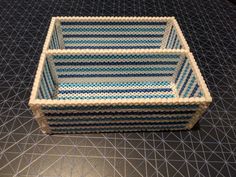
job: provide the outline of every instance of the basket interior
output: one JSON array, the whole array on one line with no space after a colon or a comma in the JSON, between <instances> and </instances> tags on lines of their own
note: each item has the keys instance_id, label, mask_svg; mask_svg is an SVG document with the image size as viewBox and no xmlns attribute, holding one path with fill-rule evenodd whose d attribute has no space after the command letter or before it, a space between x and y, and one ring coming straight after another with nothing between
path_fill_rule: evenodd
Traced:
<instances>
[{"instance_id":1,"label":"basket interior","mask_svg":"<svg viewBox=\"0 0 236 177\"><path fill-rule=\"evenodd\" d=\"M180 54L166 53L158 54L153 54L75 54L71 55L65 54L57 54L47 56L42 77L38 94L39 99L75 100L108 99L135 99L140 98L144 99L155 98L182 98L199 97L203 96L203 92L199 86L198 82L187 57Z\"/></svg>"},{"instance_id":2,"label":"basket interior","mask_svg":"<svg viewBox=\"0 0 236 177\"><path fill-rule=\"evenodd\" d=\"M184 48L180 41L176 29L171 20L151 21L131 21L127 22L107 21L65 21L60 21L57 19L52 35L49 47L49 49L153 49L160 49L158 48L167 49L179 49Z\"/></svg>"}]
</instances>

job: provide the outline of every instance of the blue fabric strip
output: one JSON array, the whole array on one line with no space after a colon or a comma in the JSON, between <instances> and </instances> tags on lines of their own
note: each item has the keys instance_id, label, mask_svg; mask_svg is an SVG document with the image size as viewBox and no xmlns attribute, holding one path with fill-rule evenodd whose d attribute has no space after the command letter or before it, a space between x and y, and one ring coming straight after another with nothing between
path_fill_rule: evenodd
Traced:
<instances>
[{"instance_id":1,"label":"blue fabric strip","mask_svg":"<svg viewBox=\"0 0 236 177\"><path fill-rule=\"evenodd\" d=\"M177 130L178 129L184 129L187 127L182 125L168 126L163 125L160 127L161 126L155 127L138 127L140 128L134 127L135 128L129 127L114 127L112 128L106 127L106 129L101 130L101 128L81 128L83 127L77 128L69 128L64 129L55 127L52 127L52 132L54 133L58 133L58 134L66 132L69 133L74 133L81 132L79 133L88 132L98 132L96 131L102 132L119 131L130 131L134 130L137 131L137 129L142 130L146 129L147 130L153 130L151 131L160 130L164 130L172 128Z\"/></svg>"},{"instance_id":2,"label":"blue fabric strip","mask_svg":"<svg viewBox=\"0 0 236 177\"><path fill-rule=\"evenodd\" d=\"M43 98L47 98L46 95L45 96L42 90L43 88L42 89L42 84L41 82L39 89L40 94L38 94L42 97L38 97L42 99Z\"/></svg>"},{"instance_id":3,"label":"blue fabric strip","mask_svg":"<svg viewBox=\"0 0 236 177\"><path fill-rule=\"evenodd\" d=\"M63 38L65 39L66 38L161 38L165 35L161 34L86 34L88 35L84 34L63 34Z\"/></svg>"},{"instance_id":4,"label":"blue fabric strip","mask_svg":"<svg viewBox=\"0 0 236 177\"><path fill-rule=\"evenodd\" d=\"M136 25L166 25L167 22L61 22L62 27L63 26L74 25L131 25L129 26Z\"/></svg>"},{"instance_id":5,"label":"blue fabric strip","mask_svg":"<svg viewBox=\"0 0 236 177\"><path fill-rule=\"evenodd\" d=\"M184 80L187 74L187 72L190 67L189 63L187 63L183 70L183 74L181 76L180 80L178 82L177 87L176 87L178 91L179 91L181 84L186 80Z\"/></svg>"},{"instance_id":6,"label":"blue fabric strip","mask_svg":"<svg viewBox=\"0 0 236 177\"><path fill-rule=\"evenodd\" d=\"M168 45L168 49L170 49L172 45L173 39L175 34L175 30L173 28L172 33L170 37L170 40Z\"/></svg>"},{"instance_id":7,"label":"blue fabric strip","mask_svg":"<svg viewBox=\"0 0 236 177\"><path fill-rule=\"evenodd\" d=\"M59 43L59 41L57 31L56 24L55 26L55 33L57 41L57 49L59 49L60 48Z\"/></svg>"},{"instance_id":8,"label":"blue fabric strip","mask_svg":"<svg viewBox=\"0 0 236 177\"><path fill-rule=\"evenodd\" d=\"M181 97L183 90L184 90L186 86L189 86L187 84L190 77L192 73L192 69L191 68L188 74L186 79L185 80L184 84L183 84L181 89L180 90L179 94Z\"/></svg>"},{"instance_id":9,"label":"blue fabric strip","mask_svg":"<svg viewBox=\"0 0 236 177\"><path fill-rule=\"evenodd\" d=\"M62 83L58 86L61 87L119 87L136 86L169 86L170 84L171 83L166 81L162 81L160 82L119 82L106 82L84 83Z\"/></svg>"},{"instance_id":10,"label":"blue fabric strip","mask_svg":"<svg viewBox=\"0 0 236 177\"><path fill-rule=\"evenodd\" d=\"M145 99L156 98L173 98L176 96L173 94L165 94L159 95L161 94L157 95L156 94L152 95L129 95L123 96L125 95L111 96L67 96L59 97L56 99L63 100L83 100L100 99L136 99L141 98Z\"/></svg>"},{"instance_id":11,"label":"blue fabric strip","mask_svg":"<svg viewBox=\"0 0 236 177\"><path fill-rule=\"evenodd\" d=\"M76 113L45 113L45 116L62 116L102 116L109 115L107 116L124 115L163 115L168 114L172 115L179 114L192 114L196 112L193 110L189 110L181 111L183 110L177 111L160 111L156 110L156 111L139 112L135 111L129 112L90 112L82 113L84 112Z\"/></svg>"},{"instance_id":12,"label":"blue fabric strip","mask_svg":"<svg viewBox=\"0 0 236 177\"><path fill-rule=\"evenodd\" d=\"M47 88L46 87L46 83L44 82L46 82L44 77L42 77L40 87L41 87L45 97L43 98L50 99L51 98L49 94L49 92Z\"/></svg>"},{"instance_id":13,"label":"blue fabric strip","mask_svg":"<svg viewBox=\"0 0 236 177\"><path fill-rule=\"evenodd\" d=\"M175 68L174 67L170 68L172 67L164 67L160 68L161 67L157 68L60 68L55 70L58 72L115 72L119 71L117 72L124 71L141 71L139 72L144 71L175 71Z\"/></svg>"},{"instance_id":14,"label":"blue fabric strip","mask_svg":"<svg viewBox=\"0 0 236 177\"><path fill-rule=\"evenodd\" d=\"M52 83L53 81L53 86L55 86L56 85L54 80L52 76L51 69L49 66L49 63L47 58L46 60L46 66L48 70Z\"/></svg>"},{"instance_id":15,"label":"blue fabric strip","mask_svg":"<svg viewBox=\"0 0 236 177\"><path fill-rule=\"evenodd\" d=\"M171 49L175 49L174 48L177 38L177 33L174 37L174 41L171 47Z\"/></svg>"},{"instance_id":16,"label":"blue fabric strip","mask_svg":"<svg viewBox=\"0 0 236 177\"><path fill-rule=\"evenodd\" d=\"M55 86L50 72L50 71L48 67L47 60L45 63L45 73L47 77L49 85L50 85L50 89L52 90L53 93L54 87Z\"/></svg>"},{"instance_id":17,"label":"blue fabric strip","mask_svg":"<svg viewBox=\"0 0 236 177\"><path fill-rule=\"evenodd\" d=\"M50 47L51 49L55 49L56 48L54 43L54 39L53 35L52 35Z\"/></svg>"},{"instance_id":18,"label":"blue fabric strip","mask_svg":"<svg viewBox=\"0 0 236 177\"><path fill-rule=\"evenodd\" d=\"M168 39L166 45L166 47L167 49L169 44L171 33L172 35L173 27L172 25L170 32L168 36Z\"/></svg>"},{"instance_id":19,"label":"blue fabric strip","mask_svg":"<svg viewBox=\"0 0 236 177\"><path fill-rule=\"evenodd\" d=\"M183 97L187 97L188 94L191 88L195 82L195 78L194 75L190 82L186 91L185 92Z\"/></svg>"},{"instance_id":20,"label":"blue fabric strip","mask_svg":"<svg viewBox=\"0 0 236 177\"><path fill-rule=\"evenodd\" d=\"M132 125L136 126L141 125L141 126L148 125L170 125L181 124L185 124L189 122L187 121L177 121L175 122L142 122L124 123L116 122L118 123L96 123L92 124L92 123L88 125L88 124L81 123L69 124L62 124L64 125L56 124L50 124L50 127L62 127L60 126L67 127L74 127L81 126L79 127L95 126L125 126Z\"/></svg>"},{"instance_id":21,"label":"blue fabric strip","mask_svg":"<svg viewBox=\"0 0 236 177\"><path fill-rule=\"evenodd\" d=\"M80 45L85 44L119 44L117 43L122 44L136 44L140 43L138 44L151 43L156 43L158 44L162 42L161 40L80 40L76 39L78 40L67 40L63 42L66 44L82 44Z\"/></svg>"},{"instance_id":22,"label":"blue fabric strip","mask_svg":"<svg viewBox=\"0 0 236 177\"><path fill-rule=\"evenodd\" d=\"M139 121L148 120L146 121L155 120L159 120L157 121L164 120L176 120L183 119L187 120L192 118L192 116L175 116L157 117L146 117L142 118L138 117L121 117L107 118L103 118L95 119L97 118L91 119L78 117L79 118L68 118L70 119L64 118L59 116L58 118L48 118L46 117L48 122L81 122L95 122L112 121Z\"/></svg>"},{"instance_id":23,"label":"blue fabric strip","mask_svg":"<svg viewBox=\"0 0 236 177\"><path fill-rule=\"evenodd\" d=\"M106 27L100 28L102 27L96 28L98 27L89 28L77 27L73 28L69 27L71 28L62 28L62 32L66 32L64 33L71 32L164 32L165 30L165 28L147 28L149 27L145 28L122 28L124 27L116 28L104 28Z\"/></svg>"},{"instance_id":24,"label":"blue fabric strip","mask_svg":"<svg viewBox=\"0 0 236 177\"><path fill-rule=\"evenodd\" d=\"M175 83L177 84L177 82L182 71L185 64L187 60L187 58L185 58L181 66L180 70L179 70L177 75L175 79Z\"/></svg>"},{"instance_id":25,"label":"blue fabric strip","mask_svg":"<svg viewBox=\"0 0 236 177\"><path fill-rule=\"evenodd\" d=\"M65 46L65 49L143 49L141 48L146 49L158 49L161 47L159 46Z\"/></svg>"},{"instance_id":26,"label":"blue fabric strip","mask_svg":"<svg viewBox=\"0 0 236 177\"><path fill-rule=\"evenodd\" d=\"M45 75L45 70L43 73L43 78L45 82L46 90L44 90L48 92L50 97L48 98L52 98L52 94L53 94L50 86L48 82L48 80L46 76Z\"/></svg>"},{"instance_id":27,"label":"blue fabric strip","mask_svg":"<svg viewBox=\"0 0 236 177\"><path fill-rule=\"evenodd\" d=\"M175 61L150 61L144 62L146 61L142 62L132 61L129 61L125 62L55 62L55 66L82 66L86 65L95 66L106 66L113 65L117 66L122 65L175 65L179 62Z\"/></svg>"},{"instance_id":28,"label":"blue fabric strip","mask_svg":"<svg viewBox=\"0 0 236 177\"><path fill-rule=\"evenodd\" d=\"M193 97L196 92L197 91L199 87L198 84L196 84L191 94L190 93L190 97Z\"/></svg>"},{"instance_id":29,"label":"blue fabric strip","mask_svg":"<svg viewBox=\"0 0 236 177\"><path fill-rule=\"evenodd\" d=\"M83 78L100 77L169 77L173 75L173 73L157 73L155 74L66 74L60 75L59 73L58 77L61 78Z\"/></svg>"},{"instance_id":30,"label":"blue fabric strip","mask_svg":"<svg viewBox=\"0 0 236 177\"><path fill-rule=\"evenodd\" d=\"M48 68L49 70L47 60L46 58L44 69L45 75L47 79L49 85L52 90L53 88L54 85L52 80L50 70L49 72Z\"/></svg>"},{"instance_id":31,"label":"blue fabric strip","mask_svg":"<svg viewBox=\"0 0 236 177\"><path fill-rule=\"evenodd\" d=\"M140 122L136 123L138 122L130 123L105 123L91 124L88 126L106 126L104 127L109 126L127 126L131 125L138 126L138 125L142 126L147 125L170 125L181 124L185 124L189 122L187 121L178 121L174 122L146 122L138 123ZM62 124L64 125L56 124L50 124L50 127L62 127L60 126L67 127L87 127L88 125L89 124L77 123L75 124Z\"/></svg>"},{"instance_id":32,"label":"blue fabric strip","mask_svg":"<svg viewBox=\"0 0 236 177\"><path fill-rule=\"evenodd\" d=\"M84 93L119 93L136 92L170 92L173 90L169 88L159 88L157 89L127 89L123 90L119 89L111 90L112 89L104 90L60 90L59 93L64 94L68 94L79 93L77 94Z\"/></svg>"},{"instance_id":33,"label":"blue fabric strip","mask_svg":"<svg viewBox=\"0 0 236 177\"><path fill-rule=\"evenodd\" d=\"M171 54L139 54L141 55L133 54L128 54L124 55L120 54L115 54L117 55L54 55L53 58L55 60L63 60L67 59L71 60L83 59L123 59L121 58L128 59L162 59L179 59L180 57L179 55Z\"/></svg>"},{"instance_id":34,"label":"blue fabric strip","mask_svg":"<svg viewBox=\"0 0 236 177\"><path fill-rule=\"evenodd\" d=\"M83 111L96 110L104 110L121 109L189 109L194 110L198 109L199 105L106 105L104 106L74 106L56 107L42 107L43 110L56 110L60 112L60 111L71 110Z\"/></svg>"}]
</instances>

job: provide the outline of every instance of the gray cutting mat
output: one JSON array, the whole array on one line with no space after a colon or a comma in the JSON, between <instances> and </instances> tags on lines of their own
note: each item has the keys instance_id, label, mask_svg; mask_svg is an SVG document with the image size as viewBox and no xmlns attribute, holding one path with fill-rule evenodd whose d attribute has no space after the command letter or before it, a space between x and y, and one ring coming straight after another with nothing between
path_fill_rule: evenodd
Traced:
<instances>
[{"instance_id":1,"label":"gray cutting mat","mask_svg":"<svg viewBox=\"0 0 236 177\"><path fill-rule=\"evenodd\" d=\"M0 177L18 176L65 177L92 177L99 176L116 177L120 176L133 177L145 176L150 177L180 177L184 176L197 177L209 177L236 176L236 66L236 6L225 0L201 0L197 1L191 0L105 0L49 0L45 1L35 0L23 0L19 1L7 0L0 0L0 159ZM27 105L38 61L47 31L51 16L82 16L111 16L175 16L179 23L208 85L213 97L213 104L195 129L191 131L122 133L48 136L41 133Z\"/></svg>"}]
</instances>

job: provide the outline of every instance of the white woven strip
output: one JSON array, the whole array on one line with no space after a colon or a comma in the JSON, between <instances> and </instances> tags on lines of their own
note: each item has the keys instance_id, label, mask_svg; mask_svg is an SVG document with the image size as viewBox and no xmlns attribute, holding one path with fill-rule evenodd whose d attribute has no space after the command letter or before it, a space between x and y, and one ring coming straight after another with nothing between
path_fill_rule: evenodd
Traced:
<instances>
[{"instance_id":1,"label":"white woven strip","mask_svg":"<svg viewBox=\"0 0 236 177\"><path fill-rule=\"evenodd\" d=\"M148 28L155 29L165 29L166 27L166 25L139 25L141 24L133 25L72 25L66 24L68 25L61 25L61 29L63 30L64 29L70 28L79 29L77 28L82 29L91 29L91 28L95 29L95 28L99 29L103 28L110 29L124 29L128 28L139 29L150 29Z\"/></svg>"},{"instance_id":2,"label":"white woven strip","mask_svg":"<svg viewBox=\"0 0 236 177\"><path fill-rule=\"evenodd\" d=\"M160 86L145 85L141 86L143 85L137 86L129 86L128 84L124 87L120 86L119 88L118 86L106 87L108 86L104 87L95 86L91 87L66 87L59 85L58 89L59 91L62 90L101 90L105 89L120 90L135 89L150 89L165 88L170 88L170 86L164 86L166 85Z\"/></svg>"},{"instance_id":3,"label":"white woven strip","mask_svg":"<svg viewBox=\"0 0 236 177\"><path fill-rule=\"evenodd\" d=\"M65 31L69 28L62 28L62 34L65 35L100 35L131 35L129 34L136 35L163 35L164 33L165 28L159 28L160 30L157 28L152 31L151 32L150 28L143 28L147 30L148 31L131 31L132 29L130 28L135 28L132 26L128 28L126 28L118 27L117 29L124 29L124 31L101 31L97 30L97 32L95 29L96 27L91 28L92 29L94 29L94 31L83 31L83 29L87 29L82 26L79 26L78 29L82 29L79 31L75 31L76 27L73 27L71 31ZM63 36L65 37L63 38L69 39L70 37ZM111 27L111 29L115 29L116 28ZM138 29L140 29L140 27L135 27ZM104 28L102 27L97 27L99 29L100 28ZM74 28L74 32L73 30ZM148 36L147 38L149 38ZM110 39L109 37L108 39ZM126 30L128 31L125 31Z\"/></svg>"},{"instance_id":4,"label":"white woven strip","mask_svg":"<svg viewBox=\"0 0 236 177\"><path fill-rule=\"evenodd\" d=\"M59 82L66 83L90 83L107 82L147 82L145 81L149 82L166 81L170 82L171 80L172 82L172 78L171 76L169 77L107 77L101 78L101 77L83 78L58 78Z\"/></svg>"},{"instance_id":5,"label":"white woven strip","mask_svg":"<svg viewBox=\"0 0 236 177\"><path fill-rule=\"evenodd\" d=\"M132 66L130 65L112 65L109 67L107 66L109 65L101 65L103 66L95 65L90 65L82 66L78 65L76 66L55 66L55 69L64 69L71 68L76 69L85 68L112 68L116 69L121 68L121 69L125 68L129 69L127 68L132 68ZM136 69L141 68L139 69L146 68L153 68L162 69L162 67L164 71L164 68L175 68L176 66L175 64L171 65L160 65L156 64L154 65L137 65L133 66L133 68L138 68ZM80 61L77 60L77 62L85 62L87 61L82 61L78 60ZM111 61L106 61L108 60L104 61L105 62L113 62ZM71 60L72 61L67 61L70 62L76 62ZM90 61L93 62L97 62L95 61ZM175 61L173 60L173 62L177 62ZM87 62L89 62L88 60ZM123 62L125 62L124 60ZM66 61L65 63L67 63ZM100 60L99 61L100 63Z\"/></svg>"},{"instance_id":6,"label":"white woven strip","mask_svg":"<svg viewBox=\"0 0 236 177\"><path fill-rule=\"evenodd\" d=\"M104 22L131 22L129 21L138 22L166 22L175 19L174 17L146 17L142 16L138 17L132 17L112 16L76 16L61 16L57 17L53 17L61 21L66 22L99 22L97 21Z\"/></svg>"},{"instance_id":7,"label":"white woven strip","mask_svg":"<svg viewBox=\"0 0 236 177\"><path fill-rule=\"evenodd\" d=\"M177 62L181 59L177 58L147 58L143 59L137 58L133 57L135 58L128 59L121 57L113 58L115 57L111 58L113 57L104 59L103 58L99 59L95 58L97 59L90 58L86 59L53 59L55 63L58 62L62 63L73 62L118 62L116 63L121 62ZM156 65L161 67L163 66L167 67L172 65L174 64L168 64L160 65L158 64ZM123 67L127 65L119 66L113 65L112 65L112 67ZM95 67L92 65L86 65L86 67ZM146 65L146 67L151 67L154 65ZM139 67L139 65L134 65L135 67ZM105 65L104 67L107 67L106 63L103 64ZM73 65L73 67L78 67L75 65ZM130 67L132 67L132 65L128 65ZM104 66L97 66L99 67L103 67ZM61 66L59 67L63 67L65 66ZM58 67L57 65L56 67Z\"/></svg>"},{"instance_id":8,"label":"white woven strip","mask_svg":"<svg viewBox=\"0 0 236 177\"><path fill-rule=\"evenodd\" d=\"M90 71L85 72L77 71L72 71L68 72L67 71L63 72L57 72L58 75L64 75L75 74L73 75L80 74L86 75L93 74L173 74L173 71L94 71L88 72Z\"/></svg>"},{"instance_id":9,"label":"white woven strip","mask_svg":"<svg viewBox=\"0 0 236 177\"><path fill-rule=\"evenodd\" d=\"M84 97L99 96L97 97L102 96L136 96L153 95L173 95L175 94L171 91L172 92L132 92L122 93L116 92L118 93L105 93L107 92L99 93L74 93L68 94L70 93L63 93L65 94L59 93L57 96L57 98L71 97L73 98L74 96L76 100L76 97Z\"/></svg>"},{"instance_id":10,"label":"white woven strip","mask_svg":"<svg viewBox=\"0 0 236 177\"><path fill-rule=\"evenodd\" d=\"M115 46L119 48L119 47L124 46L130 47L135 46L133 47L138 46L144 46L142 47L151 46L159 47L161 46L161 42L159 43L111 43L113 44L109 43L90 43L92 44L86 43L82 43L82 41L79 43L69 44L65 43L65 47L91 47L91 46L96 47L102 46L103 47L111 47Z\"/></svg>"},{"instance_id":11,"label":"white woven strip","mask_svg":"<svg viewBox=\"0 0 236 177\"><path fill-rule=\"evenodd\" d=\"M138 40L136 41L147 40L162 40L160 41L164 40L160 37L154 37L150 38L146 37L141 37L137 38L131 37L124 37L120 38L114 37L104 38L88 37L90 38L78 37L64 37L64 42L69 41L131 41Z\"/></svg>"}]
</instances>

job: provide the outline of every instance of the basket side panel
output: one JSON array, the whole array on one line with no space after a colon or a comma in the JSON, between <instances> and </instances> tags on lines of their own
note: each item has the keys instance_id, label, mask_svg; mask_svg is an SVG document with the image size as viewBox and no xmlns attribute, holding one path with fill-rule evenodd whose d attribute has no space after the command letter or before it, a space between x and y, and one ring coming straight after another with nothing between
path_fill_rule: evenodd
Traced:
<instances>
[{"instance_id":1,"label":"basket side panel","mask_svg":"<svg viewBox=\"0 0 236 177\"><path fill-rule=\"evenodd\" d=\"M190 119L188 126L187 124L188 129L192 129L195 124L200 120L202 116L209 106L211 104L208 102L204 102L206 103L201 103L193 116L191 120Z\"/></svg>"},{"instance_id":2,"label":"basket side panel","mask_svg":"<svg viewBox=\"0 0 236 177\"><path fill-rule=\"evenodd\" d=\"M74 106L54 107L50 107L44 106L42 109L43 112L52 132L57 133L61 133L98 132L108 132L124 131L151 130L169 130L188 129L187 125L189 124L193 117L199 109L199 105L114 105L107 105L101 106Z\"/></svg>"},{"instance_id":3,"label":"basket side panel","mask_svg":"<svg viewBox=\"0 0 236 177\"><path fill-rule=\"evenodd\" d=\"M74 22L62 21L61 26L63 37L65 49L147 49L153 48L158 50L161 46L167 22L163 21L158 21L154 22L144 21L136 22L131 20L131 21L116 22L112 21L103 22L98 20L99 21L91 21L93 22L85 21L78 21Z\"/></svg>"},{"instance_id":4,"label":"basket side panel","mask_svg":"<svg viewBox=\"0 0 236 177\"><path fill-rule=\"evenodd\" d=\"M56 89L57 82L54 75L52 68L50 65L50 63L47 58L44 65L44 69L42 75L38 92L38 94L37 98L40 99L52 99L54 96Z\"/></svg>"},{"instance_id":5,"label":"basket side panel","mask_svg":"<svg viewBox=\"0 0 236 177\"><path fill-rule=\"evenodd\" d=\"M46 134L51 134L51 131L47 121L45 118L44 114L40 106L31 106L31 109L33 113L34 117L38 124L42 132Z\"/></svg>"},{"instance_id":6,"label":"basket side panel","mask_svg":"<svg viewBox=\"0 0 236 177\"><path fill-rule=\"evenodd\" d=\"M49 45L49 49L62 49L63 47L62 45L64 44L60 42L62 41L60 34L61 34L60 31L60 26L55 24L53 30L51 39Z\"/></svg>"},{"instance_id":7,"label":"basket side panel","mask_svg":"<svg viewBox=\"0 0 236 177\"><path fill-rule=\"evenodd\" d=\"M138 81L136 82L153 81L171 81L177 64L179 60L179 55L175 54L139 54L141 55L134 54L103 54L71 55L59 55L54 55L52 59L56 69L58 77L60 83L74 83L111 82L131 82Z\"/></svg>"},{"instance_id":8,"label":"basket side panel","mask_svg":"<svg viewBox=\"0 0 236 177\"><path fill-rule=\"evenodd\" d=\"M203 94L200 88L195 75L192 69L187 57L183 57L182 60L178 66L174 80L174 82L176 85L177 95L178 93L179 97L185 98L196 97L201 97Z\"/></svg>"},{"instance_id":9,"label":"basket side panel","mask_svg":"<svg viewBox=\"0 0 236 177\"><path fill-rule=\"evenodd\" d=\"M168 34L167 38L166 36L167 39L165 48L168 49L182 49L183 47L183 46L180 41L179 36L178 38L177 32L174 26L173 25L169 25L170 27Z\"/></svg>"}]
</instances>

